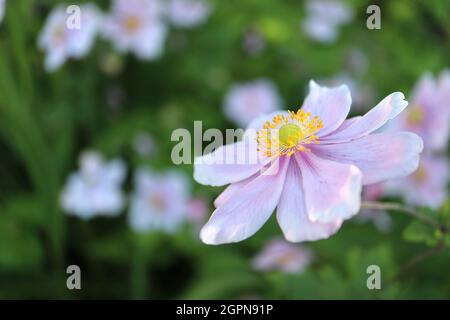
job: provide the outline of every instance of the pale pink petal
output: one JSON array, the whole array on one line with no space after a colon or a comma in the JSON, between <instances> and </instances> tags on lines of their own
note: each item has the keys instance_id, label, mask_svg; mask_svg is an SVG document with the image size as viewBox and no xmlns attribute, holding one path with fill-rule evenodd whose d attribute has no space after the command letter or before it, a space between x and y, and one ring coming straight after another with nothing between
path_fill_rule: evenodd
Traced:
<instances>
[{"instance_id":1,"label":"pale pink petal","mask_svg":"<svg viewBox=\"0 0 450 320\"><path fill-rule=\"evenodd\" d=\"M361 171L363 175L363 184L371 184L381 182L385 180L404 176L408 175L417 169L420 154L423 148L422 139L415 134L407 132L400 132L398 133L387 133L373 134L351 141L337 144L321 145L314 146L314 152L320 156L331 160L356 165Z\"/></svg>"},{"instance_id":2,"label":"pale pink petal","mask_svg":"<svg viewBox=\"0 0 450 320\"><path fill-rule=\"evenodd\" d=\"M343 129L340 128L333 133L321 139L322 143L332 142L333 143L356 139L368 134L378 129L388 121L397 116L408 104L408 102L404 100L404 95L400 92L395 92L384 98L381 102L362 117L355 121L354 121Z\"/></svg>"},{"instance_id":3,"label":"pale pink petal","mask_svg":"<svg viewBox=\"0 0 450 320\"><path fill-rule=\"evenodd\" d=\"M317 222L329 223L340 219L345 220L356 214L360 208L360 203L362 184L362 176L361 172L356 166L332 161L319 157L312 153L303 153L300 155L296 153L295 157L300 167L303 178L303 187L305 198L306 209L309 219L313 222Z\"/></svg>"},{"instance_id":4,"label":"pale pink petal","mask_svg":"<svg viewBox=\"0 0 450 320\"><path fill-rule=\"evenodd\" d=\"M311 222L306 212L302 182L302 176L298 165L295 161L291 161L289 167L279 204L277 210L277 219L280 226L286 239L292 242L311 241L323 239L327 238L336 233L342 223L342 219L338 219L330 223Z\"/></svg>"},{"instance_id":5,"label":"pale pink petal","mask_svg":"<svg viewBox=\"0 0 450 320\"><path fill-rule=\"evenodd\" d=\"M329 136L336 134L346 129L353 124L362 118L362 116L356 116L345 120L342 124L341 126L331 133L330 134ZM321 139L325 139L328 137L324 137Z\"/></svg>"},{"instance_id":6,"label":"pale pink petal","mask_svg":"<svg viewBox=\"0 0 450 320\"><path fill-rule=\"evenodd\" d=\"M438 79L438 85L437 83L439 94L440 92L440 97L441 101L447 105L445 112L450 113L450 70L444 70L440 75Z\"/></svg>"},{"instance_id":7,"label":"pale pink petal","mask_svg":"<svg viewBox=\"0 0 450 320\"><path fill-rule=\"evenodd\" d=\"M235 183L230 184L228 187L226 187L224 191L216 198L214 202L214 206L217 208L222 205L235 194L251 181L256 178L257 174L255 174L255 175Z\"/></svg>"},{"instance_id":8,"label":"pale pink petal","mask_svg":"<svg viewBox=\"0 0 450 320\"><path fill-rule=\"evenodd\" d=\"M214 245L241 241L251 236L262 227L264 223L268 220L278 203L281 194L289 160L290 159L280 159L280 169L276 175L261 175L242 188L240 192L232 197L221 206L215 210L207 224L203 227L200 233L201 240L205 243Z\"/></svg>"},{"instance_id":9,"label":"pale pink petal","mask_svg":"<svg viewBox=\"0 0 450 320\"><path fill-rule=\"evenodd\" d=\"M263 165L257 156L256 146L247 139L246 140L232 144L221 146L211 153L195 159L194 168L194 179L201 184L215 186L220 186L236 182L245 179L259 171Z\"/></svg>"},{"instance_id":10,"label":"pale pink petal","mask_svg":"<svg viewBox=\"0 0 450 320\"><path fill-rule=\"evenodd\" d=\"M344 85L337 87L328 88L319 86L316 82L310 80L310 91L304 102L302 109L306 112L311 112L311 117L318 116L323 122L323 127L317 134L319 137L327 135L337 129L345 120L350 110L351 102L351 95L348 87Z\"/></svg>"}]
</instances>

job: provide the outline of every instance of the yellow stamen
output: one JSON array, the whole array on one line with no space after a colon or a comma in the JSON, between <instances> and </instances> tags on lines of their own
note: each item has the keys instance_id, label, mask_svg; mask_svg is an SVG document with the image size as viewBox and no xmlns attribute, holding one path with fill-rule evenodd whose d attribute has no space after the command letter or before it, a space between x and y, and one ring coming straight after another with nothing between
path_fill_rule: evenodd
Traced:
<instances>
[{"instance_id":1,"label":"yellow stamen","mask_svg":"<svg viewBox=\"0 0 450 320\"><path fill-rule=\"evenodd\" d=\"M151 194L147 199L149 204L157 209L157 210L162 211L166 206L166 204L162 196L158 194Z\"/></svg>"},{"instance_id":2,"label":"yellow stamen","mask_svg":"<svg viewBox=\"0 0 450 320\"><path fill-rule=\"evenodd\" d=\"M419 166L419 167L413 174L413 180L418 183L423 183L426 179L428 175L428 174L424 167L423 166Z\"/></svg>"},{"instance_id":3,"label":"yellow stamen","mask_svg":"<svg viewBox=\"0 0 450 320\"><path fill-rule=\"evenodd\" d=\"M421 123L424 119L425 114L424 113L423 109L419 106L416 105L409 109L409 112L407 116L407 120L409 124L413 125L417 125Z\"/></svg>"},{"instance_id":4,"label":"yellow stamen","mask_svg":"<svg viewBox=\"0 0 450 320\"><path fill-rule=\"evenodd\" d=\"M316 133L323 127L323 122L316 116L312 118L310 113L305 113L302 109L296 112L288 111L288 115L278 115L273 118L272 121L268 121L264 124L262 129L257 132L258 149L264 156L271 157L286 155L290 156L298 151L310 151L304 146L313 143L319 143Z\"/></svg>"},{"instance_id":5,"label":"yellow stamen","mask_svg":"<svg viewBox=\"0 0 450 320\"><path fill-rule=\"evenodd\" d=\"M141 25L141 20L137 17L133 15L129 15L131 16L126 17L124 23L125 28L128 32L132 33L139 29Z\"/></svg>"}]
</instances>

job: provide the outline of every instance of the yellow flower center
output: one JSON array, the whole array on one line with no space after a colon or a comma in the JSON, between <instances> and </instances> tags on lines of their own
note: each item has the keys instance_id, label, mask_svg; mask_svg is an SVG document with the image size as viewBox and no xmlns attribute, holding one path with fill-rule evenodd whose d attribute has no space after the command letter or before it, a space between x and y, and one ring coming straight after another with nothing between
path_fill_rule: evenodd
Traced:
<instances>
[{"instance_id":1,"label":"yellow flower center","mask_svg":"<svg viewBox=\"0 0 450 320\"><path fill-rule=\"evenodd\" d=\"M65 38L66 33L66 29L65 25L59 25L53 32L53 40L58 44L63 42Z\"/></svg>"},{"instance_id":2,"label":"yellow flower center","mask_svg":"<svg viewBox=\"0 0 450 320\"><path fill-rule=\"evenodd\" d=\"M279 130L279 136L280 144L290 146L288 145L293 146L298 144L304 137L304 133L302 129L298 125L290 123L287 124L283 125Z\"/></svg>"},{"instance_id":3,"label":"yellow flower center","mask_svg":"<svg viewBox=\"0 0 450 320\"><path fill-rule=\"evenodd\" d=\"M427 178L428 174L426 170L423 166L419 165L418 169L413 173L413 180L417 183L423 183Z\"/></svg>"},{"instance_id":4,"label":"yellow flower center","mask_svg":"<svg viewBox=\"0 0 450 320\"><path fill-rule=\"evenodd\" d=\"M151 194L147 199L150 206L152 206L158 210L160 212L164 210L166 206L166 202L161 194Z\"/></svg>"},{"instance_id":5,"label":"yellow flower center","mask_svg":"<svg viewBox=\"0 0 450 320\"><path fill-rule=\"evenodd\" d=\"M141 25L141 22L139 18L133 15L129 15L131 16L126 17L125 22L124 21L125 28L128 32L132 33L139 29Z\"/></svg>"},{"instance_id":6,"label":"yellow flower center","mask_svg":"<svg viewBox=\"0 0 450 320\"><path fill-rule=\"evenodd\" d=\"M421 123L424 119L424 117L425 115L422 107L415 105L417 106L413 106L409 111L407 118L408 123L412 125L417 125Z\"/></svg>"},{"instance_id":7,"label":"yellow flower center","mask_svg":"<svg viewBox=\"0 0 450 320\"><path fill-rule=\"evenodd\" d=\"M318 116L312 117L310 113L306 113L301 109L296 112L288 111L288 115L277 115L271 121L267 121L262 128L257 133L258 150L265 156L270 157L275 157L285 155L290 156L298 151L310 151L305 145L313 143L319 143L316 133L323 127L323 123Z\"/></svg>"},{"instance_id":8,"label":"yellow flower center","mask_svg":"<svg viewBox=\"0 0 450 320\"><path fill-rule=\"evenodd\" d=\"M287 253L283 253L278 259L278 261L279 265L283 266L287 265L292 262L295 261L296 257L292 252L285 252Z\"/></svg>"}]
</instances>

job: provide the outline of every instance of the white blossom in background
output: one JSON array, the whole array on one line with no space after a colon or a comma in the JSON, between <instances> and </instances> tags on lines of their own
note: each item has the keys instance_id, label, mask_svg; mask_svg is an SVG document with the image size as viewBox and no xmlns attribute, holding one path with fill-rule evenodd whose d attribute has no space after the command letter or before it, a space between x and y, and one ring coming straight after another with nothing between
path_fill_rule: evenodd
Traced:
<instances>
[{"instance_id":1,"label":"white blossom in background","mask_svg":"<svg viewBox=\"0 0 450 320\"><path fill-rule=\"evenodd\" d=\"M132 195L129 216L129 223L133 230L140 232L144 232L154 230L160 230L168 232L176 232L186 219L186 207L189 197L189 187L187 179L183 174L176 172L170 172L161 174L145 169L139 169L135 176L134 191Z\"/></svg>"},{"instance_id":2,"label":"white blossom in background","mask_svg":"<svg viewBox=\"0 0 450 320\"><path fill-rule=\"evenodd\" d=\"M430 153L421 155L419 166L414 173L407 177L390 181L386 183L387 193L393 195L402 196L409 205L426 206L435 209L440 207L444 202L448 195L448 185L450 177L449 161L447 157L431 155Z\"/></svg>"},{"instance_id":3,"label":"white blossom in background","mask_svg":"<svg viewBox=\"0 0 450 320\"><path fill-rule=\"evenodd\" d=\"M286 273L301 273L311 264L313 257L311 250L301 245L297 245L286 241L280 238L277 238L270 241L263 249L260 253L256 255L252 261L253 268L258 271L280 271Z\"/></svg>"},{"instance_id":4,"label":"white blossom in background","mask_svg":"<svg viewBox=\"0 0 450 320\"><path fill-rule=\"evenodd\" d=\"M340 73L336 75L322 81L323 84L329 86L336 86L344 84L347 85L350 90L352 96L352 100L353 106L356 110L365 111L370 108L374 101L375 96L374 91L372 87L366 83L359 81L354 77L347 73Z\"/></svg>"},{"instance_id":5,"label":"white blossom in background","mask_svg":"<svg viewBox=\"0 0 450 320\"><path fill-rule=\"evenodd\" d=\"M432 152L446 151L450 138L450 70L443 70L437 78L428 73L421 77L415 86L411 94L410 105L407 111L401 115L390 124L389 129L393 131L399 131L400 130L413 132L419 135L424 141L424 146L425 150Z\"/></svg>"},{"instance_id":6,"label":"white blossom in background","mask_svg":"<svg viewBox=\"0 0 450 320\"><path fill-rule=\"evenodd\" d=\"M180 27L188 28L197 26L205 22L208 18L211 12L211 4L206 0L170 0L168 4L167 11L167 15L170 22L174 25Z\"/></svg>"},{"instance_id":7,"label":"white blossom in background","mask_svg":"<svg viewBox=\"0 0 450 320\"><path fill-rule=\"evenodd\" d=\"M70 15L66 11L66 7L62 5L55 7L50 13L46 21L38 40L38 44L40 48L46 52L45 62L45 67L48 72L54 71L60 67L69 58L79 59L85 56L91 50L101 22L101 14L95 5L91 4L85 4L80 6L80 28L68 28L67 22Z\"/></svg>"},{"instance_id":8,"label":"white blossom in background","mask_svg":"<svg viewBox=\"0 0 450 320\"><path fill-rule=\"evenodd\" d=\"M4 17L5 11L5 6L6 0L0 0L0 23L2 22Z\"/></svg>"},{"instance_id":9,"label":"white blossom in background","mask_svg":"<svg viewBox=\"0 0 450 320\"><path fill-rule=\"evenodd\" d=\"M234 122L241 127L245 128L250 121L261 114L268 113L281 109L282 102L276 87L270 80L260 79L255 81L246 83L233 85L225 97L224 108L224 113L226 117Z\"/></svg>"},{"instance_id":10,"label":"white blossom in background","mask_svg":"<svg viewBox=\"0 0 450 320\"><path fill-rule=\"evenodd\" d=\"M113 0L112 7L110 12L105 19L102 31L104 37L112 42L115 48L120 52L133 52L139 59L148 60L153 60L159 57L163 53L165 40L167 35L167 28L163 20L163 8L162 3L158 0Z\"/></svg>"},{"instance_id":11,"label":"white blossom in background","mask_svg":"<svg viewBox=\"0 0 450 320\"><path fill-rule=\"evenodd\" d=\"M319 42L328 43L334 42L337 38L341 26L351 21L354 15L353 9L340 0L309 0L306 4L307 17L301 23L304 33L311 38Z\"/></svg>"},{"instance_id":12,"label":"white blossom in background","mask_svg":"<svg viewBox=\"0 0 450 320\"><path fill-rule=\"evenodd\" d=\"M120 160L113 160L109 162L105 162L100 154L94 151L86 152L81 155L79 164L80 170L70 175L62 192L61 197L61 204L64 210L69 214L88 219L97 216L117 216L123 208L124 204L124 196L121 187L125 177L126 171L125 164Z\"/></svg>"}]
</instances>

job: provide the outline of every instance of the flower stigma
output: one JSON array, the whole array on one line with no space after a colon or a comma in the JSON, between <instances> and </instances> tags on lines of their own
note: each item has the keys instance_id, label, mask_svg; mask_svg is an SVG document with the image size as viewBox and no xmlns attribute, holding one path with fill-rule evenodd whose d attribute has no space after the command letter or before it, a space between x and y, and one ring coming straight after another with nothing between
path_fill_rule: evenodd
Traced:
<instances>
[{"instance_id":1,"label":"flower stigma","mask_svg":"<svg viewBox=\"0 0 450 320\"><path fill-rule=\"evenodd\" d=\"M314 143L319 144L318 138L315 134L323 127L323 121L317 116L311 117L310 112L305 112L301 109L296 112L288 111L288 115L278 115L273 117L272 121L267 121L257 133L258 151L263 153L265 157L277 157L285 155L290 156L299 151L311 151L305 146Z\"/></svg>"}]
</instances>

